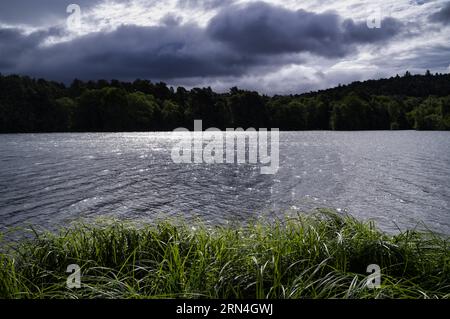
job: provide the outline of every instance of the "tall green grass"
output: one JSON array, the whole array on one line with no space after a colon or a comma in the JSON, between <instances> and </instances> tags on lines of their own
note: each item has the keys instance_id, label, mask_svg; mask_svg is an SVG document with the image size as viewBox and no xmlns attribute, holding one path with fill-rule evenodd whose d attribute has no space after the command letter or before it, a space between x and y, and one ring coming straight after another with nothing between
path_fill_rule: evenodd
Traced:
<instances>
[{"instance_id":1,"label":"tall green grass","mask_svg":"<svg viewBox=\"0 0 450 319\"><path fill-rule=\"evenodd\" d=\"M81 224L61 230L58 234L36 234L35 238L27 241L0 255L0 297L5 298L450 298L450 252L449 239L429 232L407 231L394 236L385 234L376 229L373 223L360 222L349 216L343 216L327 211L311 215L300 215L275 223L255 223L250 225L209 227L196 224L195 228L187 224L160 223L156 225L137 226L129 223L116 222L91 225ZM66 289L67 267L70 263L81 266L82 289ZM382 270L382 286L376 290L367 287L367 267L371 264L378 264Z\"/></svg>"}]
</instances>

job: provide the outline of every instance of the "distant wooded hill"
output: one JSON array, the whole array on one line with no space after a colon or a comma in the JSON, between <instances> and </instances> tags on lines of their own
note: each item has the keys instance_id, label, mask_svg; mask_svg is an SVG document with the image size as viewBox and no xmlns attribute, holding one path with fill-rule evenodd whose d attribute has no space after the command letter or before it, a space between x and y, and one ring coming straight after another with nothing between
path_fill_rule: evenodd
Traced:
<instances>
[{"instance_id":1,"label":"distant wooded hill","mask_svg":"<svg viewBox=\"0 0 450 319\"><path fill-rule=\"evenodd\" d=\"M233 88L227 93L214 93L211 88L195 88L189 91L182 87L172 88L163 83L155 83L145 80L137 80L133 82L108 81L104 80L84 82L76 79L70 86L55 82L14 75L0 77L0 133L52 132L106 132L129 131L166 131L181 127L192 128L194 119L203 119L203 127L232 128L278 128L282 130L389 130L406 129L429 130L450 130L450 74L439 74L411 75L408 71L404 76L398 76L387 79L365 81L321 91L297 95L268 97L255 92Z\"/></svg>"}]
</instances>

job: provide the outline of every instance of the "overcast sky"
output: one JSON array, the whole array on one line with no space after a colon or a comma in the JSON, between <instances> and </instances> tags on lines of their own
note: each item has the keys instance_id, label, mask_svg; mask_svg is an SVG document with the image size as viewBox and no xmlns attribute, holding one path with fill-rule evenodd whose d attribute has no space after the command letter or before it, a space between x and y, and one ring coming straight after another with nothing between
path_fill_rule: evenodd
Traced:
<instances>
[{"instance_id":1,"label":"overcast sky","mask_svg":"<svg viewBox=\"0 0 450 319\"><path fill-rule=\"evenodd\" d=\"M218 91L225 91L234 86L270 94L298 93L325 88L358 80L395 76L408 70L413 73L423 73L428 69L434 72L450 72L450 1L404 0L387 1L325 0L274 0L268 1L222 0L1 0L0 5L0 73L5 74L17 73L70 83L75 77L84 80L108 79L133 80L137 78L162 81L174 86L209 86ZM81 7L80 26L74 25L74 13L67 13L66 8L73 2Z\"/></svg>"}]
</instances>

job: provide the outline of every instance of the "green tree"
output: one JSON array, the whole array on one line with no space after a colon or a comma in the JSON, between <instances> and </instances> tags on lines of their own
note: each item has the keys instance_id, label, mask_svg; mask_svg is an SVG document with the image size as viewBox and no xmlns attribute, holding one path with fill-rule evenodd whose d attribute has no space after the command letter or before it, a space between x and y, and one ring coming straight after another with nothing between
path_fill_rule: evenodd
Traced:
<instances>
[{"instance_id":1,"label":"green tree","mask_svg":"<svg viewBox=\"0 0 450 319\"><path fill-rule=\"evenodd\" d=\"M76 102L71 98L67 97L64 97L56 100L57 120L59 124L59 131L67 131L67 130L71 131L75 128L74 125L74 115L76 110L78 106Z\"/></svg>"},{"instance_id":2,"label":"green tree","mask_svg":"<svg viewBox=\"0 0 450 319\"><path fill-rule=\"evenodd\" d=\"M103 95L101 90L86 90L81 95L78 100L78 108L75 113L75 128L80 131L90 131L95 132L104 130L104 126L102 114Z\"/></svg>"},{"instance_id":3,"label":"green tree","mask_svg":"<svg viewBox=\"0 0 450 319\"><path fill-rule=\"evenodd\" d=\"M431 96L426 99L418 106L411 111L409 115L414 121L414 128L418 130L440 130L445 129L445 124L443 120L442 112L443 108L441 99L436 97Z\"/></svg>"},{"instance_id":4,"label":"green tree","mask_svg":"<svg viewBox=\"0 0 450 319\"><path fill-rule=\"evenodd\" d=\"M128 95L128 113L130 124L129 129L140 131L155 130L158 128L159 110L159 106L155 99L152 95L145 94L141 92L136 92Z\"/></svg>"},{"instance_id":5,"label":"green tree","mask_svg":"<svg viewBox=\"0 0 450 319\"><path fill-rule=\"evenodd\" d=\"M172 130L174 129L182 126L184 122L184 116L182 108L177 104L173 101L168 100L164 101L163 106L161 113L163 128L165 130Z\"/></svg>"},{"instance_id":6,"label":"green tree","mask_svg":"<svg viewBox=\"0 0 450 319\"><path fill-rule=\"evenodd\" d=\"M333 109L331 119L331 127L335 130L362 130L366 129L370 127L370 107L368 103L362 99L358 97L355 93L351 93L340 101L333 104Z\"/></svg>"},{"instance_id":7,"label":"green tree","mask_svg":"<svg viewBox=\"0 0 450 319\"><path fill-rule=\"evenodd\" d=\"M256 92L245 91L232 88L228 99L228 103L232 116L232 122L235 127L248 128L252 127L257 128L262 128L267 126L268 122L267 110L263 98Z\"/></svg>"},{"instance_id":8,"label":"green tree","mask_svg":"<svg viewBox=\"0 0 450 319\"><path fill-rule=\"evenodd\" d=\"M288 103L281 103L275 106L271 106L272 120L272 125L282 130L307 130L307 110L306 106L301 102L303 101L296 99L298 100L293 100Z\"/></svg>"}]
</instances>

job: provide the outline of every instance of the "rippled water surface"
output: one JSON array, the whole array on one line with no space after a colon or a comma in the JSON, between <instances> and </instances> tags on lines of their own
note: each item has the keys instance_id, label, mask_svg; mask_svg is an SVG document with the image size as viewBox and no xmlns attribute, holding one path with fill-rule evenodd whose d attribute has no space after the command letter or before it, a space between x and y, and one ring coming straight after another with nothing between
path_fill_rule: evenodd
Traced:
<instances>
[{"instance_id":1,"label":"rippled water surface","mask_svg":"<svg viewBox=\"0 0 450 319\"><path fill-rule=\"evenodd\" d=\"M422 221L431 228L450 235L450 132L398 132L282 132L280 138L280 169L276 175L261 175L259 167L252 165L218 164L214 165L196 164L174 164L170 156L173 145L178 141L169 133L73 134L0 135L0 226L7 227L32 224L50 228L75 220L100 216L149 220L183 215L187 218L200 217L210 222L243 221L263 215L282 216L289 210L310 210L316 207L333 207L363 219L374 219L386 231L413 227Z\"/></svg>"}]
</instances>

